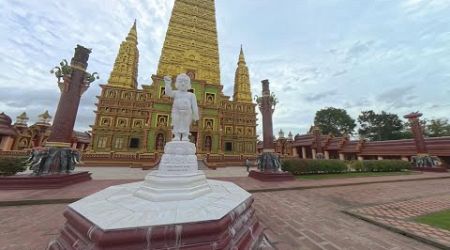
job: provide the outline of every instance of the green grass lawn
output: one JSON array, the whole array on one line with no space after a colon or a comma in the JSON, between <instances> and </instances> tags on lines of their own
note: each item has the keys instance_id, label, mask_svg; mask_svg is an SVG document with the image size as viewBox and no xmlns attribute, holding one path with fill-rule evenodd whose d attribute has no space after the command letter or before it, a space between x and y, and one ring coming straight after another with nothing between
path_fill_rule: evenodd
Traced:
<instances>
[{"instance_id":1,"label":"green grass lawn","mask_svg":"<svg viewBox=\"0 0 450 250\"><path fill-rule=\"evenodd\" d=\"M430 214L418 217L415 220L416 222L426 224L435 227L443 229L448 230L450 231L450 210L446 210L439 212Z\"/></svg>"},{"instance_id":2,"label":"green grass lawn","mask_svg":"<svg viewBox=\"0 0 450 250\"><path fill-rule=\"evenodd\" d=\"M313 180L332 179L350 178L361 177L372 177L387 176L408 175L412 174L416 174L416 173L409 171L404 171L400 172L352 172L348 173L328 174L315 174L303 175L295 176L299 179L302 180Z\"/></svg>"}]
</instances>

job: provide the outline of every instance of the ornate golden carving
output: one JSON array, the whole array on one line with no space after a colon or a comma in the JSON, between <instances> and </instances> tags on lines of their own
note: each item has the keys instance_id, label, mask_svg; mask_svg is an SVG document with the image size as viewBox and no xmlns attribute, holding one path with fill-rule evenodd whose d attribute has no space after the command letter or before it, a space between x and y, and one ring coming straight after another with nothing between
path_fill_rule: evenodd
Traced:
<instances>
[{"instance_id":1,"label":"ornate golden carving","mask_svg":"<svg viewBox=\"0 0 450 250\"><path fill-rule=\"evenodd\" d=\"M200 0L196 1L186 0L176 0L173 10L159 62L157 74L161 76L168 75L173 76L190 71L194 71L196 79L201 79L213 84L220 84L219 52L218 47L215 13L215 5L214 1L208 0Z\"/></svg>"},{"instance_id":2,"label":"ornate golden carving","mask_svg":"<svg viewBox=\"0 0 450 250\"><path fill-rule=\"evenodd\" d=\"M246 65L245 59L242 47L241 47L238 64L235 75L235 80L233 100L236 101L241 102L252 103L252 98L250 81L248 68Z\"/></svg>"},{"instance_id":3,"label":"ornate golden carving","mask_svg":"<svg viewBox=\"0 0 450 250\"><path fill-rule=\"evenodd\" d=\"M137 47L138 42L137 40L137 36L136 21L135 21L126 39L120 46L119 52L116 58L113 69L109 79L108 84L115 86L127 88L136 89L137 87L138 65L139 55L139 51Z\"/></svg>"}]
</instances>

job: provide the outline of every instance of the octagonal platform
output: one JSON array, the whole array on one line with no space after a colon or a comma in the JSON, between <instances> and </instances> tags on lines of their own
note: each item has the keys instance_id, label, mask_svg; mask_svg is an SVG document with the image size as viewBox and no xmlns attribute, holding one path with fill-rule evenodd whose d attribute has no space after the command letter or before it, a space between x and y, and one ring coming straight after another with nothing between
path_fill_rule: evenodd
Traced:
<instances>
[{"instance_id":1,"label":"octagonal platform","mask_svg":"<svg viewBox=\"0 0 450 250\"><path fill-rule=\"evenodd\" d=\"M233 183L213 180L207 180L212 192L190 200L172 201L153 201L134 195L144 183L138 182L110 187L69 205L64 215L67 221L60 235L56 241L51 242L48 249L196 249L253 249L263 241L263 229L257 219L252 205L253 199L250 194Z\"/></svg>"}]
</instances>

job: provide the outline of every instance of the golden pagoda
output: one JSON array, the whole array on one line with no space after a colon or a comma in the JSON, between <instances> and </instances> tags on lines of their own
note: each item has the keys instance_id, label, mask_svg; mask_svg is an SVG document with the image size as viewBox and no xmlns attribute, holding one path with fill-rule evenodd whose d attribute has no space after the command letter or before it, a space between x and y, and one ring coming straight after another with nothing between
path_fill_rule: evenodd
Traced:
<instances>
[{"instance_id":1,"label":"golden pagoda","mask_svg":"<svg viewBox=\"0 0 450 250\"><path fill-rule=\"evenodd\" d=\"M255 105L252 101L250 81L242 47L240 53L235 78L233 100L223 94L223 86L220 82L219 52L215 13L215 2L211 0L176 0L173 9L156 74L152 76L152 84L142 86L142 90L137 88L137 72L139 52L137 48L137 28L135 22L124 42L120 46L113 70L107 84L101 85L102 90L97 107L95 125L92 126L93 130L92 153L117 152L147 154L163 152L165 143L171 139L170 117L172 101L164 95L164 84L163 77L167 75L174 77L181 73L187 73L192 79L192 92L196 95L200 112L200 120L191 127L191 141L197 145L198 155L243 155L254 156L256 152L256 118Z\"/></svg>"},{"instance_id":2,"label":"golden pagoda","mask_svg":"<svg viewBox=\"0 0 450 250\"><path fill-rule=\"evenodd\" d=\"M108 81L108 84L119 87L130 88L136 89L137 87L138 65L139 55L137 38L136 19L126 39L120 46L119 52L114 64L113 70Z\"/></svg>"}]
</instances>

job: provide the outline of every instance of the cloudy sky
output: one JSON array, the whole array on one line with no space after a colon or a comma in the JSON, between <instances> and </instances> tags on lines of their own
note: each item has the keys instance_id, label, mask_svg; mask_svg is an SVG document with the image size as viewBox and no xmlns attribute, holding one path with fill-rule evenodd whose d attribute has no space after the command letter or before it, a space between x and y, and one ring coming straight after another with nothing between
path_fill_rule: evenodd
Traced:
<instances>
[{"instance_id":1,"label":"cloudy sky","mask_svg":"<svg viewBox=\"0 0 450 250\"><path fill-rule=\"evenodd\" d=\"M225 94L232 95L233 81L240 45L242 43L251 75L253 95L261 92L261 80L270 79L272 90L279 96L280 104L274 115L274 128L304 134L312 123L316 110L327 107L345 108L355 119L362 110L386 111L403 115L409 112L419 110L425 114L425 118L450 118L450 0L281 0L216 0L216 5L221 61L222 82ZM155 73L171 10L174 0L88 0L66 1L34 0L1 0L0 7L0 110L13 117L26 110L33 122L37 120L37 115L48 109L51 114L55 112L59 95L56 80L48 71L63 59L70 59L77 43L93 49L87 70L100 72L102 79L94 84L82 98L76 129L87 130L94 120L95 98L101 92L98 84L107 81L120 45L137 17L140 55L139 84L149 84L151 75Z\"/></svg>"}]
</instances>

